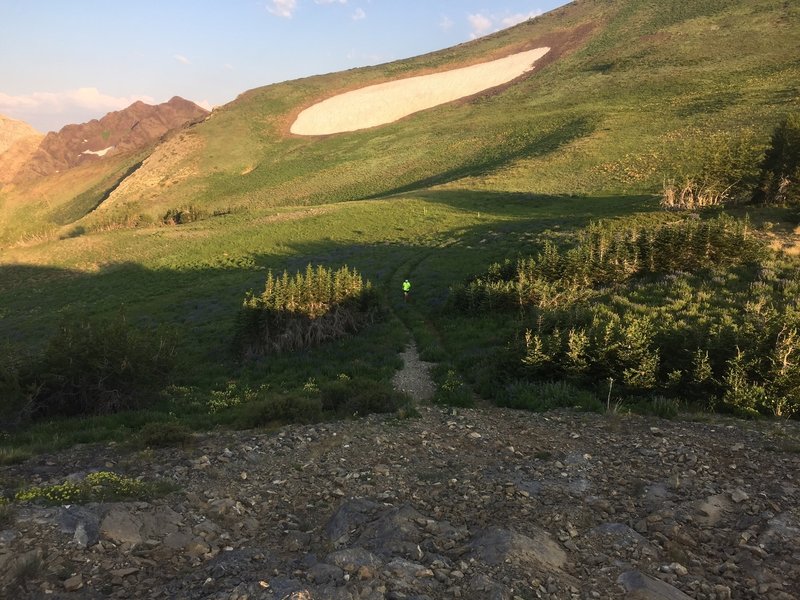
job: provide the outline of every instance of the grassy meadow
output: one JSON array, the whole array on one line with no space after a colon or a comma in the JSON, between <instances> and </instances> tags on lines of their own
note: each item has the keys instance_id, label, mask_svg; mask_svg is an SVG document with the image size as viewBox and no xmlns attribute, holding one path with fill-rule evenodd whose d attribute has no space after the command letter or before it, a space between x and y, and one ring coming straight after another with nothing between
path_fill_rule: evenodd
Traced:
<instances>
[{"instance_id":1,"label":"grassy meadow","mask_svg":"<svg viewBox=\"0 0 800 600\"><path fill-rule=\"evenodd\" d=\"M43 183L38 189L0 189L0 213L4 220L0 266L0 350L6 374L34 362L66 323L121 319L139 329L162 328L174 343L174 363L168 379L142 406L118 414L44 419L7 429L0 441L10 461L38 449L107 439L132 439L149 423L173 423L191 429L264 425L274 421L331 417L312 402L368 389L380 397L400 363L398 353L414 338L425 359L436 361L442 401L457 395L467 404L476 390L486 400L501 401L505 391L560 381L605 403L608 372L597 371L595 381L563 374L551 377L523 369L523 333L548 317L528 308L470 314L452 309L452 290L501 262L539 254L548 243L563 249L575 246L585 228L600 220L649 228L685 219L659 209L658 195L667 179L732 178L746 191L776 125L800 104L800 7L777 0L673 0L657 5L644 0L579 1L529 22L458 47L408 60L253 89L157 148L117 187L136 160L93 175L90 184ZM242 361L232 347L238 314L247 291L261 292L268 272L303 271L307 264L355 268L376 287L385 308L385 318L354 335L314 348ZM478 62L537 45L552 45L555 56L530 76L498 90L426 111L386 126L335 136L303 138L287 134L293 115L317 99L372 83ZM673 269L689 297L721 294L696 310L725 305L723 319L739 319L741 305L724 299L735 277L744 291L755 280L745 273L708 269L687 275L678 263ZM669 287L649 278L624 289L601 289L593 298L608 305L669 314ZM749 213L754 235L766 244L777 230L793 230L789 209L732 208L737 218ZM665 383L656 390L621 389L618 394L688 407ZM164 224L167 211L191 208L198 219L180 224ZM791 276L794 263L788 257L768 259L776 278ZM400 285L407 276L413 283L411 302L404 303ZM570 396L571 387L545 392ZM714 378L723 379L725 357Z\"/></svg>"}]
</instances>

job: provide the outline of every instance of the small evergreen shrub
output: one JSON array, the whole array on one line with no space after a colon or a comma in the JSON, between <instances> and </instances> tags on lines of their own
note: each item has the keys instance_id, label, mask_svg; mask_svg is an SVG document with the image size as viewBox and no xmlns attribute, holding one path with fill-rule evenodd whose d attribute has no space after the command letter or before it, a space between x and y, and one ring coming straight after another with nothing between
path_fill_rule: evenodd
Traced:
<instances>
[{"instance_id":1,"label":"small evergreen shrub","mask_svg":"<svg viewBox=\"0 0 800 600\"><path fill-rule=\"evenodd\" d=\"M776 129L772 136L770 144L766 151L761 166L759 180L753 195L753 201L761 204L785 206L795 206L800 205L800 111L789 115Z\"/></svg>"},{"instance_id":2,"label":"small evergreen shrub","mask_svg":"<svg viewBox=\"0 0 800 600\"><path fill-rule=\"evenodd\" d=\"M192 433L190 429L184 425L174 422L153 422L145 425L138 433L138 440L141 445L147 447L167 447L183 445L189 441L192 437Z\"/></svg>"},{"instance_id":3,"label":"small evergreen shrub","mask_svg":"<svg viewBox=\"0 0 800 600\"><path fill-rule=\"evenodd\" d=\"M315 346L356 332L375 321L379 312L379 297L369 281L365 281L355 269L350 270L346 265L335 272L322 266L314 268L309 264L304 274L298 273L291 277L286 271L278 278L269 271L262 294L248 293L237 321L234 345L238 352L247 358L272 353L291 352Z\"/></svg>"},{"instance_id":4,"label":"small evergreen shrub","mask_svg":"<svg viewBox=\"0 0 800 600\"><path fill-rule=\"evenodd\" d=\"M448 369L434 395L433 401L437 404L449 406L468 408L474 406L474 397L472 392L459 375L454 369Z\"/></svg>"},{"instance_id":5,"label":"small evergreen shrub","mask_svg":"<svg viewBox=\"0 0 800 600\"><path fill-rule=\"evenodd\" d=\"M595 289L605 286L619 286L638 278L677 271L695 273L707 269L736 266L756 262L765 255L764 245L756 237L747 219L738 220L725 215L709 220L685 219L678 222L648 227L630 223L601 222L593 224L580 233L577 245L563 250L548 240L536 256L518 258L513 268L508 261L492 265L487 273L451 288L448 305L452 309L467 313L480 313L513 309L555 309L585 301Z\"/></svg>"}]
</instances>

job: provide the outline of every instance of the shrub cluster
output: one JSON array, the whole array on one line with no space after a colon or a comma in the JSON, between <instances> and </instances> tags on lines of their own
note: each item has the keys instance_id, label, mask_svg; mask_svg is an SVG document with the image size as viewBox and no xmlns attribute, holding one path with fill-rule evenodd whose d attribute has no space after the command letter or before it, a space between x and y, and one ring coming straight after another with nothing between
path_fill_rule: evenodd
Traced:
<instances>
[{"instance_id":1,"label":"shrub cluster","mask_svg":"<svg viewBox=\"0 0 800 600\"><path fill-rule=\"evenodd\" d=\"M167 447L183 445L192 439L192 431L186 426L176 422L151 422L142 427L137 436L137 440L140 445L147 447Z\"/></svg>"},{"instance_id":2,"label":"shrub cluster","mask_svg":"<svg viewBox=\"0 0 800 600\"><path fill-rule=\"evenodd\" d=\"M594 394L563 381L552 382L548 381L537 382L519 381L512 381L505 386L497 396L496 401L498 405L511 408L530 410L536 412L542 412L558 408L577 408L588 411L601 412L603 407Z\"/></svg>"},{"instance_id":3,"label":"shrub cluster","mask_svg":"<svg viewBox=\"0 0 800 600\"><path fill-rule=\"evenodd\" d=\"M193 205L189 205L184 207L168 209L161 219L161 223L168 225L176 225L185 224L200 220L206 217L207 212Z\"/></svg>"},{"instance_id":4,"label":"shrub cluster","mask_svg":"<svg viewBox=\"0 0 800 600\"><path fill-rule=\"evenodd\" d=\"M248 292L237 320L235 342L236 349L245 356L255 356L271 353L289 352L307 348L356 332L375 320L379 307L379 297L369 281L365 282L357 271L344 266L335 271L322 266L314 268L309 264L304 274L299 272L292 276L285 271L277 278L270 271L266 279L264 291L259 295Z\"/></svg>"},{"instance_id":5,"label":"shrub cluster","mask_svg":"<svg viewBox=\"0 0 800 600\"><path fill-rule=\"evenodd\" d=\"M124 316L110 320L64 322L38 357L25 357L7 347L0 368L0 392L5 400L2 415L5 424L22 423L32 419L67 416L106 414L145 406L166 381L175 363L175 336L169 332L132 328Z\"/></svg>"},{"instance_id":6,"label":"shrub cluster","mask_svg":"<svg viewBox=\"0 0 800 600\"><path fill-rule=\"evenodd\" d=\"M452 306L470 312L516 307L522 310L516 353L507 353L518 366L504 369L513 377L539 381L565 380L584 388L597 388L611 378L618 392L640 398L658 397L692 400L710 408L749 414L764 413L785 416L800 412L800 277L795 264L777 262L749 229L747 222L724 217L702 222L688 221L647 231L593 225L582 236L579 246L565 252L548 243L536 257L497 266L453 293ZM493 381L496 400L508 403L507 381Z\"/></svg>"},{"instance_id":7,"label":"shrub cluster","mask_svg":"<svg viewBox=\"0 0 800 600\"><path fill-rule=\"evenodd\" d=\"M660 206L666 210L682 210L695 211L725 204L730 199L731 188L687 178L681 184L672 180L665 183L661 195Z\"/></svg>"},{"instance_id":8,"label":"shrub cluster","mask_svg":"<svg viewBox=\"0 0 800 600\"><path fill-rule=\"evenodd\" d=\"M337 380L318 385L312 381L308 382L300 393L269 393L263 387L254 399L242 405L240 425L247 427L262 426L277 423L311 423L334 417L339 418L345 417L362 416L373 413L392 413L408 408L410 402L407 396L394 390L388 382L381 382L359 377L352 378L342 374Z\"/></svg>"},{"instance_id":9,"label":"shrub cluster","mask_svg":"<svg viewBox=\"0 0 800 600\"><path fill-rule=\"evenodd\" d=\"M472 279L464 285L452 287L449 301L452 308L469 313L525 307L554 308L586 300L594 288L621 284L636 277L680 271L687 272L751 263L765 255L763 244L755 237L748 221L723 215L711 220L688 219L650 227L631 223L597 222L581 232L577 245L568 249L561 249L548 240L538 255L492 265L486 274Z\"/></svg>"}]
</instances>

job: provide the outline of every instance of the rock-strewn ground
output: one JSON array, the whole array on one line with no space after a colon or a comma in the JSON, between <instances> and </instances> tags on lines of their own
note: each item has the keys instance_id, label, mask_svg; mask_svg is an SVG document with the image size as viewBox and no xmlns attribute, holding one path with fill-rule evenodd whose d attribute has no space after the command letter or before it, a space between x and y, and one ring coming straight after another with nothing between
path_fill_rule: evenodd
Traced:
<instances>
[{"instance_id":1,"label":"rock-strewn ground","mask_svg":"<svg viewBox=\"0 0 800 600\"><path fill-rule=\"evenodd\" d=\"M83 447L3 469L3 482L59 483L94 470L173 480L181 490L154 501L48 508L23 505L0 536L1 598L78 598L353 599L708 598L800 598L800 460L798 423L688 422L564 413L534 414L497 409L449 411L423 407L419 418L402 420L376 415L363 420L284 428L276 432L230 432L200 436L189 447L131 453L114 446Z\"/></svg>"}]
</instances>

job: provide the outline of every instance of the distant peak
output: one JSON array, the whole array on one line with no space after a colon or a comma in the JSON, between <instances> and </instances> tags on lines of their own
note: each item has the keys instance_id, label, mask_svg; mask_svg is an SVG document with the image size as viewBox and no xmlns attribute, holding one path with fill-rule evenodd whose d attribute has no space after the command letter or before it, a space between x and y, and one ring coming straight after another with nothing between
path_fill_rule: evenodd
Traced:
<instances>
[{"instance_id":1,"label":"distant peak","mask_svg":"<svg viewBox=\"0 0 800 600\"><path fill-rule=\"evenodd\" d=\"M188 106L197 107L204 111L208 112L206 109L196 103L178 96L173 96L166 104L174 107L177 106L181 106L185 107Z\"/></svg>"},{"instance_id":2,"label":"distant peak","mask_svg":"<svg viewBox=\"0 0 800 600\"><path fill-rule=\"evenodd\" d=\"M30 134L38 134L40 133L32 126L26 122L8 117L4 115L0 114L0 126L5 128L9 128L13 127L19 130L26 130L30 132Z\"/></svg>"}]
</instances>

